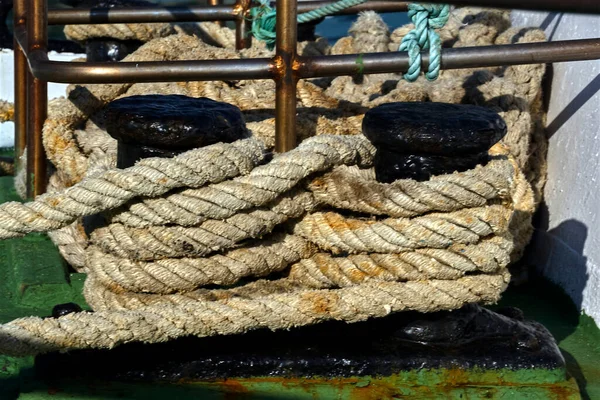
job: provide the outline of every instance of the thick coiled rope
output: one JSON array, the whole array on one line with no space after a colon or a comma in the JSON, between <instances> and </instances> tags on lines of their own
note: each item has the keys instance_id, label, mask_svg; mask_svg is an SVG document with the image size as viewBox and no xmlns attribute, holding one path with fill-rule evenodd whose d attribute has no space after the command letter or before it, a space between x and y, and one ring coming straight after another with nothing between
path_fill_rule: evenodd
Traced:
<instances>
[{"instance_id":1,"label":"thick coiled rope","mask_svg":"<svg viewBox=\"0 0 600 400\"><path fill-rule=\"evenodd\" d=\"M496 302L508 282L507 264L516 259L530 236L530 221L536 201L529 181L538 183L539 173L528 167L529 142L536 114L527 107L538 99L542 66L516 66L500 71L460 71L442 76L435 86L422 81L410 85L396 75L381 77L398 85L390 91L376 85L378 76L366 76L364 85L337 78L329 88L344 87L344 92L326 91L307 81L299 84L299 132L304 140L296 150L272 156L273 120L273 86L264 82L192 82L179 84L89 85L71 91L70 99L58 101L51 109L43 136L58 170L51 180L53 192L29 204L0 206L4 238L63 226L52 235L69 261L87 275L83 294L95 312L75 313L55 319L23 318L0 326L0 352L18 355L83 348L109 348L127 342L163 342L177 337L241 333L255 328L286 329L333 319L355 322L404 310L426 312L459 308L469 302ZM491 150L492 161L473 170L435 177L422 183L403 179L388 185L376 182L371 168L374 149L360 133L360 121L366 107L381 101L410 100L465 101L493 107L505 117L509 132L504 142ZM115 147L102 128L101 106L120 96L145 93L178 93L231 102L244 110L254 137L244 142L217 145L183 154L193 166L178 158L143 160L130 170L113 170ZM212 48L191 37L180 35L152 41L130 56L130 60L150 60L240 57L231 50ZM354 26L350 49L337 48L351 53L391 43L387 26ZM465 33L479 33L470 24L460 28L450 24L440 33L462 44L479 43ZM80 216L94 214L94 225L83 219L91 235L85 233ZM531 40L522 30L502 35L504 41L518 35ZM264 56L264 48L252 48L244 56ZM365 13L358 20L383 24ZM358 104L347 104L354 95ZM522 96L526 101L510 100Z\"/></svg>"},{"instance_id":2,"label":"thick coiled rope","mask_svg":"<svg viewBox=\"0 0 600 400\"><path fill-rule=\"evenodd\" d=\"M189 334L203 335L240 332L258 327L280 328L302 325L332 318L356 320L400 309L432 310L448 308L467 301L491 301L506 285L505 269L512 249L509 226L515 205L511 202L524 181L508 159L497 158L496 163L506 163L504 182L495 192L508 191L504 204L495 204L443 213L431 213L413 218L389 218L378 221L343 216L334 211L320 211L312 193L302 187L311 188L310 182L339 165L370 167L374 150L362 135L352 137L319 136L306 140L297 148L253 169L246 175L205 186L197 190L221 187L204 200L224 207L232 216L224 221L219 207L213 212L206 208L204 222L190 228L169 225L134 228L114 222L93 231L86 252L86 299L97 312L62 317L57 320L23 319L0 327L1 343L19 343L9 349L0 344L0 349L11 354L88 347L110 347L118 343L149 339L148 329L155 332L151 340L158 341ZM24 214L42 210L46 217L56 214L70 217L51 220L54 227L66 226L75 218L90 213L91 196L84 201L72 193L103 193L112 200L102 204L96 202L94 210L101 211L117 207L132 197L128 184L139 184L141 176L150 183L141 193L145 196L160 196L165 187L179 187L182 180L164 179L158 159L147 159L124 171L111 170L87 179L52 197L62 201L48 201L49 194L19 208L2 206L4 213L19 221L18 234L39 229L38 219L24 220ZM289 268L289 276L265 284L258 281L228 290L197 289L205 285L231 285L243 278L265 276ZM227 145L214 145L202 149L204 154L215 154L227 147L233 155L252 138ZM195 185L225 178L208 176L185 180ZM349 314L351 304L363 303L367 301L356 317ZM449 282L460 282L466 293L450 291ZM207 171L211 161L205 159L202 166L196 165L195 174ZM197 154L199 149L179 156L177 163ZM194 323L184 321L195 303ZM150 180L147 165L153 165L157 171ZM163 160L162 168L171 169L173 160ZM224 192L231 201L217 201ZM414 282L411 278L428 279L425 284ZM421 292L407 298L405 294L413 290ZM237 174L248 172L237 164ZM415 297L428 304L415 305ZM221 154L221 158L231 160L230 154ZM309 177L308 185L301 184Z\"/></svg>"}]
</instances>

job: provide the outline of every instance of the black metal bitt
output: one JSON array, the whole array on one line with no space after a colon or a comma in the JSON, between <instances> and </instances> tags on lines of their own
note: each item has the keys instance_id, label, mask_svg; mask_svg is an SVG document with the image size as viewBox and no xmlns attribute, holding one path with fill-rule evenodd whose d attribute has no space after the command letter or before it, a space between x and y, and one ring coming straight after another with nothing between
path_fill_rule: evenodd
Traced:
<instances>
[{"instance_id":1,"label":"black metal bitt","mask_svg":"<svg viewBox=\"0 0 600 400\"><path fill-rule=\"evenodd\" d=\"M419 181L424 181L435 175L464 171L488 161L488 150L506 134L507 128L505 122L499 115L488 108L471 105L436 103L400 102L385 104L372 109L367 112L363 121L363 132L378 150L374 161L377 180L381 182L390 183L396 180L409 178Z\"/></svg>"},{"instance_id":2,"label":"black metal bitt","mask_svg":"<svg viewBox=\"0 0 600 400\"><path fill-rule=\"evenodd\" d=\"M138 49L144 42L137 40L121 40L109 37L95 37L85 41L86 58L88 62L114 62L122 60L129 54ZM102 11L95 11L96 15L96 22L101 22L102 17L102 13L106 14L110 9L126 9L135 7L146 8L156 7L156 4L142 0L61 0L62 3L76 8L89 8L92 10L104 10Z\"/></svg>"},{"instance_id":3,"label":"black metal bitt","mask_svg":"<svg viewBox=\"0 0 600 400\"><path fill-rule=\"evenodd\" d=\"M85 42L86 58L87 62L116 62L121 60L139 48L144 43L136 40L117 40L109 38L96 38L94 39L90 39Z\"/></svg>"},{"instance_id":4,"label":"black metal bitt","mask_svg":"<svg viewBox=\"0 0 600 400\"><path fill-rule=\"evenodd\" d=\"M140 159L151 157L172 157L188 150L220 142L231 142L249 136L242 113L237 107L223 102L219 102L206 98L194 98L181 95L142 95L123 98L110 102L106 109L106 128L108 133L118 141L117 168L125 168L133 165Z\"/></svg>"}]
</instances>

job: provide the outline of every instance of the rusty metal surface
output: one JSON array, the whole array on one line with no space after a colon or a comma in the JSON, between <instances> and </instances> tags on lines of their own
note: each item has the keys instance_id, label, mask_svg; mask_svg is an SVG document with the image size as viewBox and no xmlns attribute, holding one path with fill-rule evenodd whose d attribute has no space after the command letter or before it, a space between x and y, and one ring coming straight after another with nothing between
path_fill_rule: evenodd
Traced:
<instances>
[{"instance_id":1,"label":"rusty metal surface","mask_svg":"<svg viewBox=\"0 0 600 400\"><path fill-rule=\"evenodd\" d=\"M252 4L251 0L237 0L236 4L234 7L236 14L236 26L235 33L236 45L236 49L239 50L251 47L252 40L251 33L251 23L249 19L249 14L250 8Z\"/></svg>"}]
</instances>

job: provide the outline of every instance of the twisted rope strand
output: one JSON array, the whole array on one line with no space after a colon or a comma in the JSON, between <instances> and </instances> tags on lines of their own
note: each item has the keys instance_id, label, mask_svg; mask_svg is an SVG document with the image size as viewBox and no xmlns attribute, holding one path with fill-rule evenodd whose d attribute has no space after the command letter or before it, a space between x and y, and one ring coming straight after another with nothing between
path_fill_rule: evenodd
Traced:
<instances>
[{"instance_id":1,"label":"twisted rope strand","mask_svg":"<svg viewBox=\"0 0 600 400\"><path fill-rule=\"evenodd\" d=\"M44 232L64 227L80 217L90 215L119 206L138 196L157 196L177 187L198 187L207 183L218 182L231 177L250 172L266 156L263 143L252 138L229 144L218 144L187 152L172 159L152 158L142 160L132 167L122 170L110 170L97 177L86 179L60 193L51 193L40 196L33 202L25 203L10 202L0 205L0 240L20 236L33 232Z\"/></svg>"},{"instance_id":2,"label":"twisted rope strand","mask_svg":"<svg viewBox=\"0 0 600 400\"><path fill-rule=\"evenodd\" d=\"M260 5L251 9L250 13L252 21L252 33L255 38L266 43L269 50L274 48L276 37L276 9L270 7L269 0L260 0ZM297 15L297 23L305 23L317 20L336 13L340 11L366 2L368 0L338 0L340 1L320 7L314 10Z\"/></svg>"}]
</instances>

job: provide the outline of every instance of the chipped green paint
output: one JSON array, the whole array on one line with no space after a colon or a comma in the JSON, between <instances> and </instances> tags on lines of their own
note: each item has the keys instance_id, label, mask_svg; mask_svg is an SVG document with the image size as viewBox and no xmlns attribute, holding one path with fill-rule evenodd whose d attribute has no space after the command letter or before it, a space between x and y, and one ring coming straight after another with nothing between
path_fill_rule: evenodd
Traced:
<instances>
[{"instance_id":1,"label":"chipped green paint","mask_svg":"<svg viewBox=\"0 0 600 400\"><path fill-rule=\"evenodd\" d=\"M391 398L450 399L579 399L578 390L574 379L565 379L565 370L524 369L520 370L427 370L409 371L385 377L363 377L336 379L315 378L311 379L287 379L268 377L199 382L182 382L178 385L82 381L71 382L65 370L66 382L46 383L34 379L33 358L0 357L0 399L20 398L25 399L114 399L133 398L156 399L172 398L233 399L239 398L272 399L355 399L359 400ZM47 237L43 235L34 235L28 238L14 239L0 243L0 322L28 315L48 316L56 303L74 302L85 306L81 293L84 275L70 272ZM535 319L547 326L558 339L569 364L569 372L583 387L583 398L600 398L600 374L596 360L600 359L600 331L588 317L579 315L565 296L545 282L509 290L502 301L503 305L513 305L523 309L527 317ZM18 200L10 178L0 176L0 202Z\"/></svg>"},{"instance_id":2,"label":"chipped green paint","mask_svg":"<svg viewBox=\"0 0 600 400\"><path fill-rule=\"evenodd\" d=\"M365 55L362 53L360 53L356 59L355 64L356 62L357 68L357 73L358 75L362 75L364 71L365 66L363 56Z\"/></svg>"},{"instance_id":3,"label":"chipped green paint","mask_svg":"<svg viewBox=\"0 0 600 400\"><path fill-rule=\"evenodd\" d=\"M600 399L600 345L600 330L593 320L585 314L581 314L565 292L559 287L538 276L533 276L527 285L512 287L506 292L498 306L514 306L522 309L527 318L536 320L548 328L557 341L567 363L567 368L571 376L575 378L580 386L583 399Z\"/></svg>"},{"instance_id":4,"label":"chipped green paint","mask_svg":"<svg viewBox=\"0 0 600 400\"><path fill-rule=\"evenodd\" d=\"M69 302L74 302L86 306L82 293L83 275L72 272L60 256L56 248L47 236L42 234L32 234L27 237L0 241L0 308L0 323L26 315L49 316L54 305ZM8 201L20 201L13 186L11 177L0 177L0 203Z\"/></svg>"},{"instance_id":5,"label":"chipped green paint","mask_svg":"<svg viewBox=\"0 0 600 400\"><path fill-rule=\"evenodd\" d=\"M232 380L225 382L211 382L176 386L158 385L113 383L109 385L96 382L87 384L75 383L68 387L60 386L44 387L24 393L18 398L25 400L60 399L70 398L77 399L160 399L166 398L216 400L247 399L328 399L371 400L411 398L416 399L463 399L478 400L488 399L527 400L579 400L573 381L550 387L518 386L498 386L488 385L465 387L416 387L395 385L370 385L366 387L358 387L351 382L331 382L315 379L294 383L281 379L275 382L268 378L263 380Z\"/></svg>"}]
</instances>

